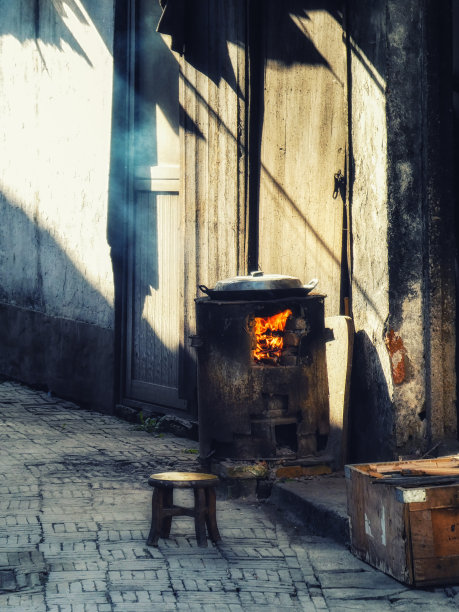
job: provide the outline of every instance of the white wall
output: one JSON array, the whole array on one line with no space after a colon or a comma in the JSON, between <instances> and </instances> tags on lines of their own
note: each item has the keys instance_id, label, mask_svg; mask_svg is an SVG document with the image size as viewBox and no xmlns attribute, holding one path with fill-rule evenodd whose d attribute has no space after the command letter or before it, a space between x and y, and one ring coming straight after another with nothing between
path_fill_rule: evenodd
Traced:
<instances>
[{"instance_id":1,"label":"white wall","mask_svg":"<svg viewBox=\"0 0 459 612\"><path fill-rule=\"evenodd\" d=\"M36 3L32 0L0 0L0 146L2 152L0 166L0 300L53 315L109 327L113 324L113 279L109 249L106 238L113 68L112 55L114 0L52 0Z\"/></svg>"}]
</instances>

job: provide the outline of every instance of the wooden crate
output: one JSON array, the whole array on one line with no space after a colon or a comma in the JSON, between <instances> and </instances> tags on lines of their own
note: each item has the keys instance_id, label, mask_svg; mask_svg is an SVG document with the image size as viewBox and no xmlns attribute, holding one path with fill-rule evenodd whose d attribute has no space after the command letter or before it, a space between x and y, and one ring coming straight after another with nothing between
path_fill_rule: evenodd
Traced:
<instances>
[{"instance_id":1,"label":"wooden crate","mask_svg":"<svg viewBox=\"0 0 459 612\"><path fill-rule=\"evenodd\" d=\"M349 465L345 467L348 506L351 534L351 550L357 557L406 584L420 586L459 583L459 456L427 460Z\"/></svg>"}]
</instances>

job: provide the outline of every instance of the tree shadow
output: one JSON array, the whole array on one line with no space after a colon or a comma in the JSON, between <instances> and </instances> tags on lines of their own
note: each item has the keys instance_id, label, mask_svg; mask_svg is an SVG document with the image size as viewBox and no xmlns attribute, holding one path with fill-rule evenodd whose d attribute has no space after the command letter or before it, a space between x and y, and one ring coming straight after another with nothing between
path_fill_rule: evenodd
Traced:
<instances>
[{"instance_id":1,"label":"tree shadow","mask_svg":"<svg viewBox=\"0 0 459 612\"><path fill-rule=\"evenodd\" d=\"M50 46L64 52L66 45L83 58L89 65L93 65L88 55L65 21L73 15L78 22L89 28L94 26L109 52L113 52L113 33L111 21L106 19L106 6L97 0L84 0L84 12L74 0L16 0L12 2L4 0L0 3L0 8L2 17L0 21L0 35L13 35L20 43L34 42L45 67L46 63L43 53L43 48Z\"/></svg>"},{"instance_id":2,"label":"tree shadow","mask_svg":"<svg viewBox=\"0 0 459 612\"><path fill-rule=\"evenodd\" d=\"M135 151L135 164L140 165L148 165L153 166L158 164L157 137L157 108L164 115L174 135L178 138L179 126L179 72L178 63L163 37L155 31L161 12L159 2L153 3L149 0L140 0L137 5L136 16L135 73L134 83L135 99L135 125L133 138Z\"/></svg>"},{"instance_id":3,"label":"tree shadow","mask_svg":"<svg viewBox=\"0 0 459 612\"><path fill-rule=\"evenodd\" d=\"M380 51L383 44L381 21L385 18L384 6L385 0L362 4L360 0L259 0L235 0L232 8L223 0L170 0L165 2L167 17L158 30L171 36L173 49L185 54L187 62L218 84L222 78L237 92L237 80L228 51L228 43L243 47L247 44L248 28L258 32L258 40L262 40L261 32L267 27L282 33L282 38L271 37L263 42L266 61L273 61L282 66L301 64L323 66L331 70L330 64L313 42L306 25L310 20L308 13L312 11L326 11L343 29L343 34L351 45L356 58L365 66L371 78L375 79L375 72L384 78L385 70L385 57ZM366 14L366 19L361 19L350 36L348 16L357 10ZM365 24L365 28L358 29L359 24ZM232 19L227 18L232 10ZM209 41L208 45L202 44L205 40ZM379 88L381 83L376 79Z\"/></svg>"},{"instance_id":4,"label":"tree shadow","mask_svg":"<svg viewBox=\"0 0 459 612\"><path fill-rule=\"evenodd\" d=\"M261 30L268 28L282 32L282 40L271 38L265 41L265 54L267 59L288 67L297 64L321 65L331 69L329 63L312 42L307 29L301 21L308 20L308 11L326 10L340 23L343 17L339 0L282 0L250 0L248 9L246 0L235 1L230 8L226 2L211 0L196 0L178 1L170 0L164 12L164 17L159 27L161 32L171 35L173 48L185 54L186 59L194 68L208 76L217 85L222 78L241 96L238 83L228 50L228 43L245 47L247 33L245 20L247 11L257 15L257 23L250 23L249 27ZM208 41L207 45L203 43L204 39ZM227 18L231 13L232 19Z\"/></svg>"}]
</instances>

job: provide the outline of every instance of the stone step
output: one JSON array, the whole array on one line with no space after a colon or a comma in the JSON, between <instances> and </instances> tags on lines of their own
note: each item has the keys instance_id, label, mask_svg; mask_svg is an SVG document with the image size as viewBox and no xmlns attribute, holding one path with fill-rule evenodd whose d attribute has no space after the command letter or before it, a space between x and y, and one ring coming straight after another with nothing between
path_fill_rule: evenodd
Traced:
<instances>
[{"instance_id":1,"label":"stone step","mask_svg":"<svg viewBox=\"0 0 459 612\"><path fill-rule=\"evenodd\" d=\"M346 486L344 475L335 473L328 476L320 476L306 480L296 480L281 482L276 482L273 486L268 502L284 512L284 516L293 522L302 526L311 534L328 537L344 545L349 545L349 521L347 511Z\"/></svg>"}]
</instances>

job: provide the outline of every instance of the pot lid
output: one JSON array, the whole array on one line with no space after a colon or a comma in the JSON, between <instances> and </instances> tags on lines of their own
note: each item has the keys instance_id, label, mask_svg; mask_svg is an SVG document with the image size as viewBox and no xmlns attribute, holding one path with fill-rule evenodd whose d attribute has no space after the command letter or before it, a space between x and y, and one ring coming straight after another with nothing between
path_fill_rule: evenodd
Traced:
<instances>
[{"instance_id":1,"label":"pot lid","mask_svg":"<svg viewBox=\"0 0 459 612\"><path fill-rule=\"evenodd\" d=\"M238 276L218 281L215 286L214 291L221 291L257 290L287 289L304 287L312 290L316 286L318 281L314 279L307 285L303 285L301 281L296 277L278 274L265 274L261 271L255 271L246 276Z\"/></svg>"}]
</instances>

